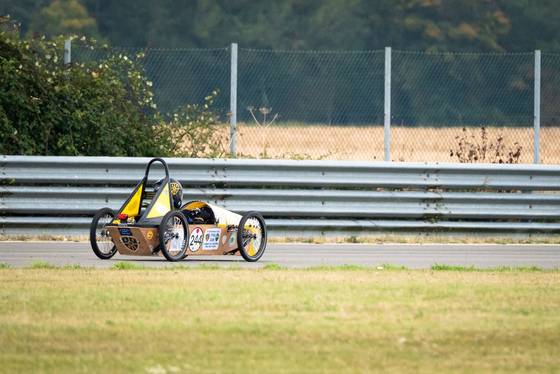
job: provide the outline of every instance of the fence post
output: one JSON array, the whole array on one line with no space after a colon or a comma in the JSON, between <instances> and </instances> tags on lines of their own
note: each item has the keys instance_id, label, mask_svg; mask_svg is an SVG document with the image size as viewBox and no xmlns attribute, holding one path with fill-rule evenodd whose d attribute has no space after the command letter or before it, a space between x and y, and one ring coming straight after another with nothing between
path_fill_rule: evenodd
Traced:
<instances>
[{"instance_id":1,"label":"fence post","mask_svg":"<svg viewBox=\"0 0 560 374\"><path fill-rule=\"evenodd\" d=\"M238 43L232 43L231 48L231 72L230 95L230 152L233 158L235 157L236 151L236 131L237 109L237 75L238 53Z\"/></svg>"},{"instance_id":2,"label":"fence post","mask_svg":"<svg viewBox=\"0 0 560 374\"><path fill-rule=\"evenodd\" d=\"M65 41L64 48L64 64L66 65L71 63L71 41L70 39L66 39Z\"/></svg>"},{"instance_id":3,"label":"fence post","mask_svg":"<svg viewBox=\"0 0 560 374\"><path fill-rule=\"evenodd\" d=\"M385 79L384 102L384 161L390 161L390 135L391 113L391 47L385 47Z\"/></svg>"},{"instance_id":4,"label":"fence post","mask_svg":"<svg viewBox=\"0 0 560 374\"><path fill-rule=\"evenodd\" d=\"M534 90L534 164L539 164L540 160L540 107L541 85L541 51L536 49L535 53Z\"/></svg>"}]
</instances>

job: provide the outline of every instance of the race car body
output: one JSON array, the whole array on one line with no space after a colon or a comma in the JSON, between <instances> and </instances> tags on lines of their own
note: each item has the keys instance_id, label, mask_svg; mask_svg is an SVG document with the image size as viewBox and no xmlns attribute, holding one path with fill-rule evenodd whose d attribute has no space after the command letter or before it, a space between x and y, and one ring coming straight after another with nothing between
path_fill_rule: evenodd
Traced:
<instances>
[{"instance_id":1,"label":"race car body","mask_svg":"<svg viewBox=\"0 0 560 374\"><path fill-rule=\"evenodd\" d=\"M90 230L90 238L93 251L99 258L106 259L113 257L117 251L122 255L150 256L162 255L171 261L178 261L190 255L241 255L246 261L257 261L263 254L266 247L267 231L263 217L258 212L251 212L241 215L202 201L191 201L182 205L182 185L177 181L170 178L167 165L163 159L155 158L148 163L144 177L138 184L117 214L111 208L102 208L94 217ZM166 173L166 177L156 182L153 192L146 189L150 167L156 161L163 164Z\"/></svg>"}]
</instances>

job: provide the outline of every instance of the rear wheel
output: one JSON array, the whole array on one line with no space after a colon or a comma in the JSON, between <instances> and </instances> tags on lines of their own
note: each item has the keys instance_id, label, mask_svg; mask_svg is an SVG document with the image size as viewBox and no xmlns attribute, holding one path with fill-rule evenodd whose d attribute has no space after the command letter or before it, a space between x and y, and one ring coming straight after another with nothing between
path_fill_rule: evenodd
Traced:
<instances>
[{"instance_id":1,"label":"rear wheel","mask_svg":"<svg viewBox=\"0 0 560 374\"><path fill-rule=\"evenodd\" d=\"M189 230L186 218L180 211L169 211L164 217L159 228L159 233L160 249L168 261L178 261L184 258L188 247Z\"/></svg>"},{"instance_id":2,"label":"rear wheel","mask_svg":"<svg viewBox=\"0 0 560 374\"><path fill-rule=\"evenodd\" d=\"M247 262L254 262L259 260L262 256L265 250L267 242L267 229L262 215L257 212L252 211L245 214L241 219L238 228L237 237L237 241L241 255Z\"/></svg>"},{"instance_id":3,"label":"rear wheel","mask_svg":"<svg viewBox=\"0 0 560 374\"><path fill-rule=\"evenodd\" d=\"M116 213L110 208L103 208L96 213L92 221L90 228L90 238L91 246L95 254L101 259L109 259L114 256L117 251L115 244L114 244L107 228L107 224L112 223L116 217Z\"/></svg>"}]
</instances>

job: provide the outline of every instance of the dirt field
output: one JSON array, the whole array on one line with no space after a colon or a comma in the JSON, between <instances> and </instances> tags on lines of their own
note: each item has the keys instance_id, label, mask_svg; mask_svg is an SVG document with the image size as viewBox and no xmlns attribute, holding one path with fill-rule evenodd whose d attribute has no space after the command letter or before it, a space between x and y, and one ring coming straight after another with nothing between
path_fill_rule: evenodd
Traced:
<instances>
[{"instance_id":1,"label":"dirt field","mask_svg":"<svg viewBox=\"0 0 560 374\"><path fill-rule=\"evenodd\" d=\"M308 126L276 126L264 128L239 124L240 134L237 138L237 151L240 156L249 156L257 158L286 158L370 161L374 160L383 161L384 128L380 126L370 127L350 127L318 125ZM459 140L466 135L472 144L481 144L481 128L467 128L466 133L460 128L410 128L393 126L391 130L391 161L402 161L459 162L458 157L450 155L452 149L455 153L459 148ZM503 136L504 151L507 155L510 148L515 152L518 144L521 148L519 163L533 163L533 128L489 128L487 132L488 144L495 144L499 136ZM560 164L560 151L557 145L560 128L541 128L540 164Z\"/></svg>"}]
</instances>

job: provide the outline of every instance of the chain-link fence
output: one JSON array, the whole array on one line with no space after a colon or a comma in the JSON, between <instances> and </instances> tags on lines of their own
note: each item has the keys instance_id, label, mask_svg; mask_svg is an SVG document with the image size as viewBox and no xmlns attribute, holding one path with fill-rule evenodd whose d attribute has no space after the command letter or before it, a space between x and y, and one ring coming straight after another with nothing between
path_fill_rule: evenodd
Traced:
<instances>
[{"instance_id":1,"label":"chain-link fence","mask_svg":"<svg viewBox=\"0 0 560 374\"><path fill-rule=\"evenodd\" d=\"M560 164L560 54L555 54L543 53L542 57L541 80L541 119L540 124L541 130L540 141L540 162L547 164Z\"/></svg>"},{"instance_id":2,"label":"chain-link fence","mask_svg":"<svg viewBox=\"0 0 560 374\"><path fill-rule=\"evenodd\" d=\"M238 157L299 158L350 160L384 160L385 117L386 51L345 52L283 51L240 49L237 56L237 101L236 153ZM419 53L392 51L390 77L391 96L390 160L397 161L478 162L511 162L532 163L534 150L535 54L485 54ZM149 80L153 82L154 99L161 114L170 113L180 105L204 103L204 98L217 88L221 92L215 104L224 114L230 111L232 48L217 49L146 49L142 62ZM560 54L542 54L541 122L539 159L541 163L560 164L560 155L556 142L560 127L560 110L557 105L560 94ZM102 59L104 51L73 48L73 61ZM121 52L135 54L141 51L128 49Z\"/></svg>"},{"instance_id":3,"label":"chain-link fence","mask_svg":"<svg viewBox=\"0 0 560 374\"><path fill-rule=\"evenodd\" d=\"M472 161L509 162L509 153L519 153L519 161L530 164L533 159L533 111L534 97L533 92L534 54L489 54L415 53L394 51L392 69L392 100L391 143L392 159L408 161Z\"/></svg>"},{"instance_id":4,"label":"chain-link fence","mask_svg":"<svg viewBox=\"0 0 560 374\"><path fill-rule=\"evenodd\" d=\"M381 148L375 149L372 143L376 142L375 131L381 129L383 122L383 95L384 57L383 52L316 52L239 50L238 111L238 124L240 139L237 143L238 153L252 156L345 159L382 159L383 152L381 135Z\"/></svg>"},{"instance_id":5,"label":"chain-link fence","mask_svg":"<svg viewBox=\"0 0 560 374\"><path fill-rule=\"evenodd\" d=\"M144 57L139 58L149 80L153 84L152 89L154 100L160 113L166 115L171 113L180 106L188 104L204 104L204 98L217 88L221 91L215 103L216 107L225 111L229 111L230 81L230 48L214 49L141 49L129 48L127 49L117 49L111 52L131 56L136 56L142 53ZM108 52L101 48L92 49L80 46L72 48L72 61L77 63L85 61L100 61L107 58Z\"/></svg>"}]
</instances>

